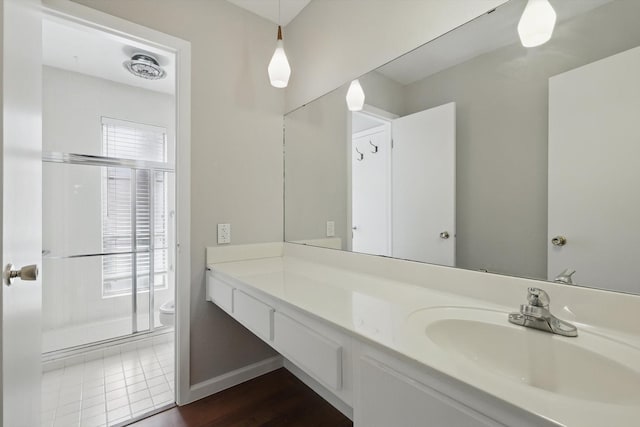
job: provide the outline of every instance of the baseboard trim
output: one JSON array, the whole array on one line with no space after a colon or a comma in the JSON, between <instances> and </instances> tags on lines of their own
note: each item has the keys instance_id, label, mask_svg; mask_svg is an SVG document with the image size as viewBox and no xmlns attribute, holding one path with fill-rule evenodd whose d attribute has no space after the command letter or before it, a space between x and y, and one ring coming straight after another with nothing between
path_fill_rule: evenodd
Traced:
<instances>
[{"instance_id":1,"label":"baseboard trim","mask_svg":"<svg viewBox=\"0 0 640 427\"><path fill-rule=\"evenodd\" d=\"M325 400L351 420L353 421L353 409L330 391L294 364L285 358L282 366L290 372L306 385L319 395Z\"/></svg>"},{"instance_id":2,"label":"baseboard trim","mask_svg":"<svg viewBox=\"0 0 640 427\"><path fill-rule=\"evenodd\" d=\"M283 360L282 356L278 355L273 357L235 370L199 383L192 385L189 390L189 394L187 400L184 404L188 404L221 391L283 367Z\"/></svg>"}]
</instances>

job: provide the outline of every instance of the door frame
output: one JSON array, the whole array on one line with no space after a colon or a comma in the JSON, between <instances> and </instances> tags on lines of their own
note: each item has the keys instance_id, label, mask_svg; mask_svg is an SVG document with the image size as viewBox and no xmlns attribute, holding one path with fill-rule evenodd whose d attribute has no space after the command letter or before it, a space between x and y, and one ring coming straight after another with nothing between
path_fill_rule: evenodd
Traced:
<instances>
[{"instance_id":1,"label":"door frame","mask_svg":"<svg viewBox=\"0 0 640 427\"><path fill-rule=\"evenodd\" d=\"M392 120L401 116L368 104L364 104L363 109L357 112L347 111L346 141L345 148L346 152L347 166L346 176L347 188L346 212L347 214L347 231L346 241L343 245L347 251L352 252L352 237L349 235L352 231L352 155L353 152L352 147L353 142L352 123L354 113L367 115L379 122L381 126L388 124L390 128L389 132L391 140L391 146L393 146L393 136L391 126ZM390 162L392 161L393 149L389 157ZM390 166L390 174L392 174L391 164ZM388 220L393 221L390 215Z\"/></svg>"},{"instance_id":2,"label":"door frame","mask_svg":"<svg viewBox=\"0 0 640 427\"><path fill-rule=\"evenodd\" d=\"M175 171L176 179L176 229L175 328L175 400L178 405L183 405L192 401L190 374L190 309L191 287L190 242L191 195L190 170L191 146L190 132L191 114L191 43L178 38L67 0L43 0L43 18L56 19L116 37L142 43L173 53L176 59L175 127L176 155Z\"/></svg>"}]
</instances>

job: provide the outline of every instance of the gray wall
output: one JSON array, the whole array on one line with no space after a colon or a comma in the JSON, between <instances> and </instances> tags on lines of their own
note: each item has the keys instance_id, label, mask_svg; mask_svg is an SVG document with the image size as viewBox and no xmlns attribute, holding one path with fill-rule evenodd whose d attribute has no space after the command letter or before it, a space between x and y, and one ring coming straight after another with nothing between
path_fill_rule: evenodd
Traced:
<instances>
[{"instance_id":1,"label":"gray wall","mask_svg":"<svg viewBox=\"0 0 640 427\"><path fill-rule=\"evenodd\" d=\"M347 135L348 117L345 105L344 91L340 90L331 93L300 109L285 116L285 189L288 200L294 200L301 203L285 203L285 240L298 240L322 238L326 236L326 221L335 221L335 236L341 238L344 250L347 236L347 149L345 142Z\"/></svg>"},{"instance_id":2,"label":"gray wall","mask_svg":"<svg viewBox=\"0 0 640 427\"><path fill-rule=\"evenodd\" d=\"M192 52L192 99L191 226L191 383L195 384L264 359L274 354L273 350L212 304L205 301L205 246L216 245L216 223L231 223L233 244L282 241L282 118L284 93L270 86L266 70L275 45L276 26L223 0L77 0L77 2L136 23L167 33L191 42Z\"/></svg>"}]
</instances>

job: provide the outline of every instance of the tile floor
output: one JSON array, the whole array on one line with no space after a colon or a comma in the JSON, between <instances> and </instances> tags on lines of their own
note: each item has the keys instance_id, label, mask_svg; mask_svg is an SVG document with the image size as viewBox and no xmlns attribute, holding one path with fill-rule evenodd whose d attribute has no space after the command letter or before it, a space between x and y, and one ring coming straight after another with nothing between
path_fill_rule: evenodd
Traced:
<instances>
[{"instance_id":1,"label":"tile floor","mask_svg":"<svg viewBox=\"0 0 640 427\"><path fill-rule=\"evenodd\" d=\"M42 426L53 427L100 427L118 424L174 402L174 349L173 342L166 342L135 349L132 349L98 359L84 362L49 371L43 374L42 389Z\"/></svg>"}]
</instances>

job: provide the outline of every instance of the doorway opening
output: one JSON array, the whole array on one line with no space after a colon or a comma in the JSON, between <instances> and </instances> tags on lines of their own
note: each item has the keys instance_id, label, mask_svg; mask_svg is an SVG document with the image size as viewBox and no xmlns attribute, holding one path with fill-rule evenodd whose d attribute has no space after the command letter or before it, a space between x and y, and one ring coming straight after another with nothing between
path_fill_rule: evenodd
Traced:
<instances>
[{"instance_id":1,"label":"doorway opening","mask_svg":"<svg viewBox=\"0 0 640 427\"><path fill-rule=\"evenodd\" d=\"M392 246L392 228L391 224L392 204L392 152L391 121L383 116L366 111L352 112L351 125L351 223L352 229L351 250L362 253L391 256Z\"/></svg>"},{"instance_id":2,"label":"doorway opening","mask_svg":"<svg viewBox=\"0 0 640 427\"><path fill-rule=\"evenodd\" d=\"M171 51L45 14L43 21L43 164L42 356L43 368L41 417L43 423L74 425L117 425L175 403L175 306L177 275L176 186L177 143L176 138L176 55ZM149 71L159 68L164 77L133 74L131 60L139 60L142 54Z\"/></svg>"}]
</instances>

